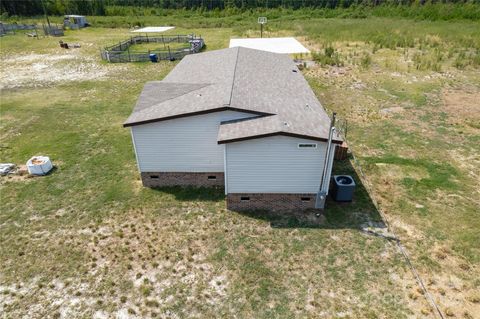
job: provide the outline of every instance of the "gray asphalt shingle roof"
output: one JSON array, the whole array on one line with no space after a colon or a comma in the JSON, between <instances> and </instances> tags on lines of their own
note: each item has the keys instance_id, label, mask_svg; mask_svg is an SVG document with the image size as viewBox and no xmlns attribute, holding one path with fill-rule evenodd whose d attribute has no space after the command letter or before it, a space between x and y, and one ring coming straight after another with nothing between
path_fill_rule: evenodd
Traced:
<instances>
[{"instance_id":1,"label":"gray asphalt shingle roof","mask_svg":"<svg viewBox=\"0 0 480 319\"><path fill-rule=\"evenodd\" d=\"M253 113L260 116L245 120L221 123L217 141L221 143L270 135L280 134L324 140L328 137L330 119L301 73L288 55L279 54L240 47L236 47L187 56L161 81L150 82L146 84L131 115L123 125L130 126L178 117L229 109ZM334 140L341 142L340 136L334 136Z\"/></svg>"}]
</instances>

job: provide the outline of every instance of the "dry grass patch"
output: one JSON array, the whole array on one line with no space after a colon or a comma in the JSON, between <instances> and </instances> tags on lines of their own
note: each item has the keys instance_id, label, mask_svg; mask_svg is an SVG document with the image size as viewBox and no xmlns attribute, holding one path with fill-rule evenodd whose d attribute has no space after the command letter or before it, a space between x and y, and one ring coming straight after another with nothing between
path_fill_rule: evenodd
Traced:
<instances>
[{"instance_id":1,"label":"dry grass patch","mask_svg":"<svg viewBox=\"0 0 480 319\"><path fill-rule=\"evenodd\" d=\"M464 90L444 90L442 94L443 102L442 111L448 114L448 121L450 124L461 125L465 125L477 133L480 129L480 91Z\"/></svg>"},{"instance_id":2,"label":"dry grass patch","mask_svg":"<svg viewBox=\"0 0 480 319\"><path fill-rule=\"evenodd\" d=\"M275 313L278 317L303 316L349 316L364 317L366 313L383 313L402 314L407 310L401 287L407 282L414 286L414 280L402 265L401 258L394 245L385 240L364 235L355 230L333 231L327 229L271 228L269 221L219 210L212 210L206 204L187 203L184 211L173 207L152 213L142 210L134 210L77 228L63 228L37 234L38 244L51 245L53 238L61 250L72 246L83 252L85 268L79 272L79 276L63 276L57 279L51 279L55 272L45 271L43 279L23 283L25 291L37 291L35 300L22 297L18 293L4 300L1 306L11 316L27 315L36 309L58 312L63 317L98 315L119 316L129 314L149 318L155 315L184 317L192 314L196 317L240 314L247 317L260 314L263 318ZM420 299L407 302L420 304L424 302ZM25 258L27 264L35 261ZM39 223L49 223L45 218ZM52 300L57 301L50 307Z\"/></svg>"}]
</instances>

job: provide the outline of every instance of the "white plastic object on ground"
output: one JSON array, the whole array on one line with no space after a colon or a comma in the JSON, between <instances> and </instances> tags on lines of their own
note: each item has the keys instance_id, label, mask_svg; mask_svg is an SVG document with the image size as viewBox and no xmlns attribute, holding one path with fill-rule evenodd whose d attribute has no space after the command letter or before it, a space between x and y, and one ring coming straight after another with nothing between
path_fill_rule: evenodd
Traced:
<instances>
[{"instance_id":1,"label":"white plastic object on ground","mask_svg":"<svg viewBox=\"0 0 480 319\"><path fill-rule=\"evenodd\" d=\"M45 156L35 156L28 160L27 165L28 172L33 175L46 175L53 167L49 157Z\"/></svg>"},{"instance_id":2,"label":"white plastic object on ground","mask_svg":"<svg viewBox=\"0 0 480 319\"><path fill-rule=\"evenodd\" d=\"M230 39L230 48L235 47L243 47L260 50L276 53L288 54L299 53L309 53L310 51L302 45L299 41L292 37L284 37L280 38L252 38L234 39Z\"/></svg>"},{"instance_id":3,"label":"white plastic object on ground","mask_svg":"<svg viewBox=\"0 0 480 319\"><path fill-rule=\"evenodd\" d=\"M15 169L15 164L11 163L0 163L0 175L6 175L8 174Z\"/></svg>"}]
</instances>

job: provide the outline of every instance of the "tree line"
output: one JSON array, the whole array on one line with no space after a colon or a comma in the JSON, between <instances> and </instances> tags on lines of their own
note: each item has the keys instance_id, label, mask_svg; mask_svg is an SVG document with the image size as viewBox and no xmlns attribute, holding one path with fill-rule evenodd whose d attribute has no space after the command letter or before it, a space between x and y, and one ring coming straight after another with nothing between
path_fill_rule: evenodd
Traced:
<instances>
[{"instance_id":1,"label":"tree line","mask_svg":"<svg viewBox=\"0 0 480 319\"><path fill-rule=\"evenodd\" d=\"M434 4L480 4L480 0L0 0L0 12L4 14L22 16L32 16L44 14L44 9L48 14L53 15L74 14L102 16L121 11L114 8L129 7L169 9L199 9L203 10L226 9L262 9L285 8L291 9L312 8L324 8L328 9L347 8L354 6L376 7L377 6L404 6Z\"/></svg>"}]
</instances>

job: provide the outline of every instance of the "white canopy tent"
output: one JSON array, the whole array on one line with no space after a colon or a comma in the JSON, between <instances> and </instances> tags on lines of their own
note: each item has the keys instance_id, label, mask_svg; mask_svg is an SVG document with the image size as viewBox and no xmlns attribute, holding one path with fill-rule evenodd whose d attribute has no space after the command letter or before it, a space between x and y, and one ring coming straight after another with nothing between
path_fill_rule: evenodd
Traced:
<instances>
[{"instance_id":1,"label":"white canopy tent","mask_svg":"<svg viewBox=\"0 0 480 319\"><path fill-rule=\"evenodd\" d=\"M139 33L159 33L167 31L176 28L172 26L162 26L160 27L146 27L138 29L132 31L130 32Z\"/></svg>"},{"instance_id":2,"label":"white canopy tent","mask_svg":"<svg viewBox=\"0 0 480 319\"><path fill-rule=\"evenodd\" d=\"M235 39L231 39L229 47L243 47L260 50L276 53L291 54L296 53L309 53L310 51L302 45L299 41L292 37L283 37L281 38L251 38Z\"/></svg>"}]
</instances>

